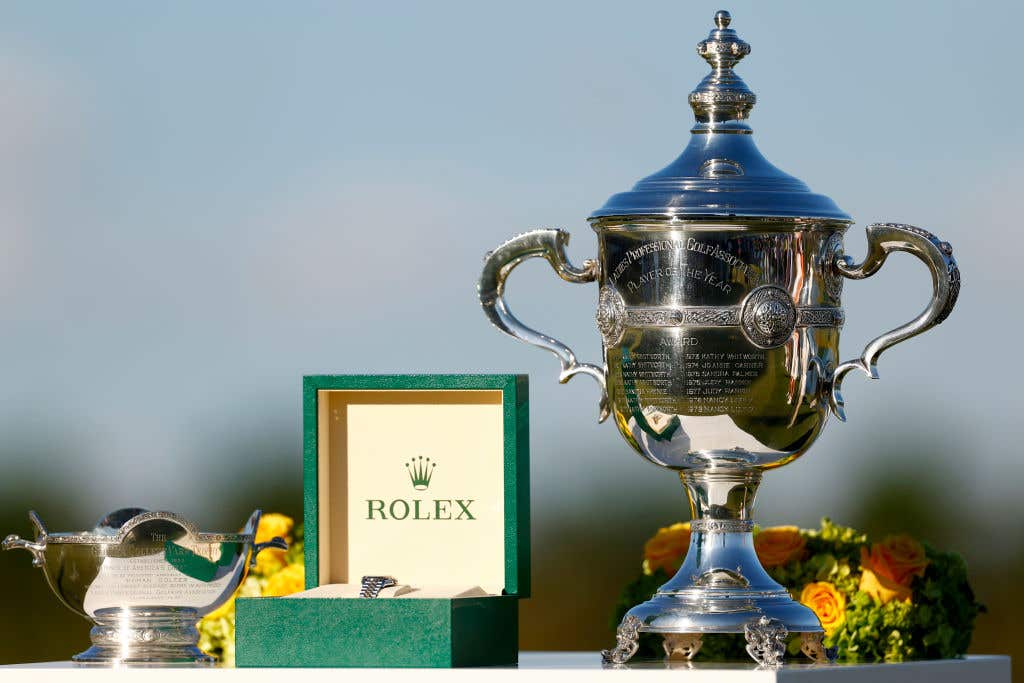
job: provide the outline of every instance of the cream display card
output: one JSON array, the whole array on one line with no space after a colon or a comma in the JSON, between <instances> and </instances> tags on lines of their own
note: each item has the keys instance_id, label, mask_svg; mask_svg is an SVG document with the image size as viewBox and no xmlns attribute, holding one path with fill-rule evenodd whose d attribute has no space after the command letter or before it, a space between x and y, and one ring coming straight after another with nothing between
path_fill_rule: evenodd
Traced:
<instances>
[{"instance_id":1,"label":"cream display card","mask_svg":"<svg viewBox=\"0 0 1024 683\"><path fill-rule=\"evenodd\" d=\"M494 390L395 390L383 391L321 390L320 395L320 571L321 583L358 583L363 575L393 575L399 583L421 586L479 585L487 593L500 594L505 583L504 460L502 393Z\"/></svg>"}]
</instances>

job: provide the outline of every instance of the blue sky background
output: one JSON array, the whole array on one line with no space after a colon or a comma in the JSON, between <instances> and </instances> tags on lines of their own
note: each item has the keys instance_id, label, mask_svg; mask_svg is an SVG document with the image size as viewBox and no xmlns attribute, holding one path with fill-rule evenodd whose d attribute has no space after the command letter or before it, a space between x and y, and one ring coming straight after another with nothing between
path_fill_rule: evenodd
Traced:
<instances>
[{"instance_id":1,"label":"blue sky background","mask_svg":"<svg viewBox=\"0 0 1024 683\"><path fill-rule=\"evenodd\" d=\"M303 373L516 371L531 374L535 576L538 596L523 611L538 640L575 628L565 619L602 620L584 638L596 643L616 587L636 570L638 547L654 528L686 514L675 477L640 462L608 425L596 425L597 389L585 378L560 387L553 357L494 333L479 310L473 286L485 251L525 228L560 225L574 232L570 255L579 262L597 250L585 217L611 195L670 162L685 145L692 117L685 97L708 70L694 52L719 6L702 2L440 2L6 3L0 5L0 336L4 370L0 393L0 518L20 521L26 508L50 509L54 528L80 527L122 503L179 510L212 528L238 525L257 504L300 510L300 378ZM767 476L757 509L764 522L813 524L822 514L857 520L873 481L925 478L954 495L935 503L951 519L946 542L983 565L996 532L990 519L1021 514L1020 309L1024 157L1019 47L1011 37L1024 16L1020 3L897 3L733 2L733 26L754 50L737 69L759 98L750 123L767 158L831 197L858 221L846 238L848 254L864 254L863 225L879 220L923 225L953 243L965 280L959 307L940 329L886 352L878 383L853 375L844 385L850 422L832 424L806 459ZM597 288L568 286L537 262L517 270L509 300L522 319L569 342L586 359L597 359L600 341L593 322ZM845 288L844 355L854 357L870 337L917 314L931 290L925 270L910 257L896 257L878 277ZM560 552L571 545L597 554L600 571L587 573ZM0 557L0 573L24 558Z\"/></svg>"}]
</instances>

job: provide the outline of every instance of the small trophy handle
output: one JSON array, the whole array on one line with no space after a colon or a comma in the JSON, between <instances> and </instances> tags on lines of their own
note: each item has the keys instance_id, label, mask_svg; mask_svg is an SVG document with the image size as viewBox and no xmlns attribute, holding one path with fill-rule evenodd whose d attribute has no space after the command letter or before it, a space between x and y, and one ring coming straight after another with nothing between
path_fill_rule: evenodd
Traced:
<instances>
[{"instance_id":1,"label":"small trophy handle","mask_svg":"<svg viewBox=\"0 0 1024 683\"><path fill-rule=\"evenodd\" d=\"M4 550L21 549L31 552L33 556L33 566L41 568L44 564L44 556L45 552L47 531L45 526L36 512L33 510L28 513L30 521L35 529L36 535L35 542L31 542L24 539L17 535L8 535L0 544L0 549Z\"/></svg>"},{"instance_id":2,"label":"small trophy handle","mask_svg":"<svg viewBox=\"0 0 1024 683\"><path fill-rule=\"evenodd\" d=\"M859 359L844 362L837 367L833 375L830 401L832 410L840 420L845 421L844 401L841 394L841 381L850 370L859 369L873 379L878 379L877 361L883 350L919 334L943 322L951 312L957 300L960 289L960 274L951 245L925 230L911 225L884 223L867 226L868 251L863 263L855 264L850 257L839 255L833 265L836 272L844 277L857 280L869 277L879 270L891 252L900 251L911 253L925 263L931 273L934 291L928 306L913 320L882 335L869 342Z\"/></svg>"},{"instance_id":3,"label":"small trophy handle","mask_svg":"<svg viewBox=\"0 0 1024 683\"><path fill-rule=\"evenodd\" d=\"M257 561L257 557L260 552L269 548L276 548L282 550L288 550L288 544L282 537L276 536L265 543L254 543L250 559L249 568L251 569L255 568Z\"/></svg>"},{"instance_id":4,"label":"small trophy handle","mask_svg":"<svg viewBox=\"0 0 1024 683\"><path fill-rule=\"evenodd\" d=\"M42 542L31 542L13 534L6 537L0 545L3 550L22 549L31 552L33 556L33 566L38 567L42 567L44 563L44 556L46 545L45 540Z\"/></svg>"},{"instance_id":5,"label":"small trophy handle","mask_svg":"<svg viewBox=\"0 0 1024 683\"><path fill-rule=\"evenodd\" d=\"M595 379L602 388L600 423L609 415L604 368L594 364L578 362L574 352L565 344L522 323L513 315L503 297L505 282L512 269L529 258L544 257L562 279L572 283L588 283L598 279L599 266L596 260L586 260L580 269L570 263L564 251L571 235L565 231L556 229L539 229L516 236L486 255L478 286L479 299L487 317L499 330L517 339L550 351L558 357L561 367L559 382L564 383L577 374L586 374Z\"/></svg>"}]
</instances>

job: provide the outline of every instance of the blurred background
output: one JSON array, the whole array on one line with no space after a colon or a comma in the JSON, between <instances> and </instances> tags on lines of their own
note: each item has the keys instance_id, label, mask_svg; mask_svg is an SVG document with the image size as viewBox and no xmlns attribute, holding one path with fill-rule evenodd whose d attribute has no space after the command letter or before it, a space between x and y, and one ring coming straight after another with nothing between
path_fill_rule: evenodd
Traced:
<instances>
[{"instance_id":1,"label":"blurred background","mask_svg":"<svg viewBox=\"0 0 1024 683\"><path fill-rule=\"evenodd\" d=\"M585 217L609 196L670 162L685 145L692 119L686 96L708 70L693 48L709 31L717 4L690 2L179 3L71 2L55 6L25 0L0 6L0 344L5 360L0 396L0 534L30 532L25 512L36 508L52 530L83 529L111 509L133 505L179 511L209 529L235 529L256 506L301 517L301 377L304 373L520 371L531 375L534 596L521 606L524 649L594 649L611 644L610 614L620 588L638 573L643 541L660 526L688 517L677 478L636 458L609 424L596 424L598 389L586 378L558 386L554 357L495 333L479 310L473 289L484 252L529 227L560 226L575 233L569 254L577 264L597 250ZM864 255L863 225L886 219L925 226L954 244L965 281L959 307L941 328L885 353L876 383L852 374L844 386L850 422L832 423L808 457L765 478L757 509L761 523L815 525L824 514L875 534L907 531L966 556L976 591L991 611L979 619L972 652L1023 654L1019 613L1024 609L1020 389L1024 371L1013 353L1024 333L1020 311L1024 154L1019 50L1013 39L992 37L993 24L1020 31L1021 3L875 2L735 2L732 25L754 50L737 69L759 98L750 122L767 159L829 196L858 220L845 241L848 254ZM88 625L60 606L24 552L0 555L0 662L65 659L86 646ZM597 289L563 283L541 262L518 269L508 298L521 319L570 343L587 360L597 360L601 345L593 321ZM930 294L930 280L919 262L899 254L877 277L845 287L844 356L856 356L867 339L916 315Z\"/></svg>"}]
</instances>

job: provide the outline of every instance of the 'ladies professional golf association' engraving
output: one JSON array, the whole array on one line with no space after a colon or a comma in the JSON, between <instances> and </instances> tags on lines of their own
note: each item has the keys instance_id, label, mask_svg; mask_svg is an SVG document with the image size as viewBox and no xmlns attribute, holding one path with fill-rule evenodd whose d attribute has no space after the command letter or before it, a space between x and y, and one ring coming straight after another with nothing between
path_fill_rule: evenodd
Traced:
<instances>
[{"instance_id":1,"label":"'ladies professional golf association' engraving","mask_svg":"<svg viewBox=\"0 0 1024 683\"><path fill-rule=\"evenodd\" d=\"M588 219L597 236L599 258L578 269L566 257L567 232L538 229L510 240L488 255L479 283L479 297L486 315L501 331L554 353L561 363L560 382L582 373L597 379L602 390L600 420L610 415L624 440L647 461L678 472L688 494L693 521L691 543L682 568L652 599L628 611L607 661L620 665L635 653L639 633L662 634L669 656L692 656L710 633L744 633L750 654L763 665L779 664L790 634L800 634L801 650L816 660L828 659L818 618L766 574L753 550L751 508L763 472L797 460L814 443L831 414L845 420L840 384L847 373L856 368L875 379L881 352L942 322L956 302L961 278L950 245L918 227L886 223L867 226L868 254L860 264L844 254L843 238L852 221L834 202L769 163L758 150L746 120L756 99L732 67L750 50L731 27L728 12L719 11L709 37L697 49L713 69L689 98L696 120L689 145L668 167L638 182L633 189L613 196ZM582 363L567 345L516 320L503 298L506 279L515 266L530 257L544 257L565 281L600 285L596 322L604 343L602 363ZM912 321L872 340L858 359L842 362L839 355L842 282L873 276L895 250L911 253L928 266L935 291L925 310Z\"/></svg>"}]
</instances>

